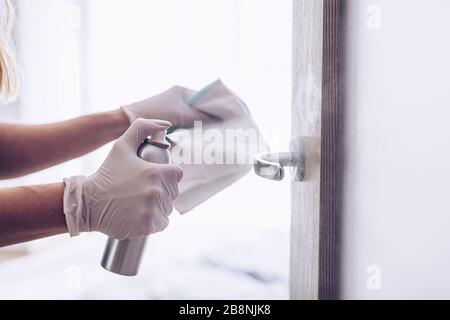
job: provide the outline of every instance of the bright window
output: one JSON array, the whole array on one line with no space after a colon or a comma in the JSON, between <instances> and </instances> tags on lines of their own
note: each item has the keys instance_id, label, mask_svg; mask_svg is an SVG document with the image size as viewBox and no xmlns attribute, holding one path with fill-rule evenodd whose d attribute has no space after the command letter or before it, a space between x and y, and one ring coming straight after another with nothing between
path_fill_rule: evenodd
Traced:
<instances>
[{"instance_id":1,"label":"bright window","mask_svg":"<svg viewBox=\"0 0 450 320\"><path fill-rule=\"evenodd\" d=\"M25 81L23 94L15 110L8 108L9 119L29 123L42 123L64 119L86 113L106 110L156 94L176 84L198 89L218 78L245 100L273 151L287 149L291 130L291 53L292 5L290 0L91 0L87 1L51 0L19 0L18 43ZM288 298L290 189L289 180L276 185L251 174L184 217L173 217L170 230L151 238L139 278L118 278L100 269L99 262L106 239L103 235L87 235L71 240L64 236L26 245L30 255L0 263L0 298L235 298ZM91 155L17 181L1 183L3 185L54 182L71 175L92 173L101 163L108 151L106 147Z\"/></svg>"}]
</instances>

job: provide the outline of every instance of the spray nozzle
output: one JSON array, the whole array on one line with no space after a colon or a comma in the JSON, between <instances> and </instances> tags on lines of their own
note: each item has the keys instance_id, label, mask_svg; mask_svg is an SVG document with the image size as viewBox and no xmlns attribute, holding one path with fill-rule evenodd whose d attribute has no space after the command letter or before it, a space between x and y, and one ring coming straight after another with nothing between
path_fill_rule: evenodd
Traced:
<instances>
[{"instance_id":1,"label":"spray nozzle","mask_svg":"<svg viewBox=\"0 0 450 320\"><path fill-rule=\"evenodd\" d=\"M167 130L163 130L155 133L150 137L150 141L161 143L165 143L166 142Z\"/></svg>"}]
</instances>

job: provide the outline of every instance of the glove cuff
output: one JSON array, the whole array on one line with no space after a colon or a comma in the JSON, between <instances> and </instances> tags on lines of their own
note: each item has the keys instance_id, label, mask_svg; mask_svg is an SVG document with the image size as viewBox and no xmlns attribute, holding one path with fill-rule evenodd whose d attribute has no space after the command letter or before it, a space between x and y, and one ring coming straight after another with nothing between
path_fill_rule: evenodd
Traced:
<instances>
[{"instance_id":1,"label":"glove cuff","mask_svg":"<svg viewBox=\"0 0 450 320\"><path fill-rule=\"evenodd\" d=\"M76 177L65 178L64 181L65 185L63 201L63 208L66 220L68 230L71 237L76 237L82 232L90 232L88 213L85 209L83 195L83 187L86 177L82 176L74 176Z\"/></svg>"},{"instance_id":2,"label":"glove cuff","mask_svg":"<svg viewBox=\"0 0 450 320\"><path fill-rule=\"evenodd\" d=\"M130 106L123 106L119 108L125 113L125 114L129 120L130 124L131 125L137 118L135 114L130 110Z\"/></svg>"}]
</instances>

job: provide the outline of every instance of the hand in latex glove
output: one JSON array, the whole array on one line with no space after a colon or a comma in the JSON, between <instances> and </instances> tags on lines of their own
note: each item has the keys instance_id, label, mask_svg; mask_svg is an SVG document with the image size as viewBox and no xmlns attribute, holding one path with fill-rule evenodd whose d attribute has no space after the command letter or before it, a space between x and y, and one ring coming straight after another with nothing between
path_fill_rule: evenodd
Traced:
<instances>
[{"instance_id":1,"label":"hand in latex glove","mask_svg":"<svg viewBox=\"0 0 450 320\"><path fill-rule=\"evenodd\" d=\"M64 180L66 185L64 196L64 211L70 234L75 236L82 232L99 231L115 239L123 240L145 236L164 230L168 225L168 217L173 209L172 201L178 196L178 186L183 174L179 166L148 163L137 156L137 150L148 136L169 127L170 123L159 120L148 120L138 119L115 144L104 163L96 173L89 177L73 177Z\"/></svg>"},{"instance_id":2,"label":"hand in latex glove","mask_svg":"<svg viewBox=\"0 0 450 320\"><path fill-rule=\"evenodd\" d=\"M212 120L209 116L187 105L185 100L195 92L178 86L176 86L156 96L143 101L138 102L131 105L122 107L122 109L129 118L131 123L137 118L154 119L163 119L171 122L175 125L181 127L192 127L195 121L202 121L206 122Z\"/></svg>"}]
</instances>

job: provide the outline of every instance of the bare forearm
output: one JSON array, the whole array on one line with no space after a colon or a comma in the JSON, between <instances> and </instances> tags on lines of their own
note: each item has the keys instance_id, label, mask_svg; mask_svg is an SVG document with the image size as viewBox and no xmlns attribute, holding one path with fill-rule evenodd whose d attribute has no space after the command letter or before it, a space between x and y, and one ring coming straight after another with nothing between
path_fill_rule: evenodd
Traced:
<instances>
[{"instance_id":1,"label":"bare forearm","mask_svg":"<svg viewBox=\"0 0 450 320\"><path fill-rule=\"evenodd\" d=\"M66 233L67 231L63 209L63 203L64 183L50 185L27 187L23 187L8 189L0 189L0 247L11 245L56 235Z\"/></svg>"},{"instance_id":2,"label":"bare forearm","mask_svg":"<svg viewBox=\"0 0 450 320\"><path fill-rule=\"evenodd\" d=\"M122 111L118 110L110 112L90 115L59 123L37 126L6 124L0 124L0 179L13 178L35 172L84 155L117 138L125 132L129 125L128 119Z\"/></svg>"}]
</instances>

